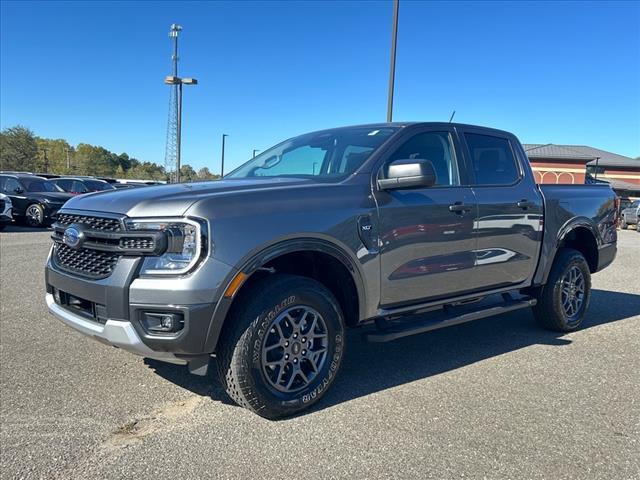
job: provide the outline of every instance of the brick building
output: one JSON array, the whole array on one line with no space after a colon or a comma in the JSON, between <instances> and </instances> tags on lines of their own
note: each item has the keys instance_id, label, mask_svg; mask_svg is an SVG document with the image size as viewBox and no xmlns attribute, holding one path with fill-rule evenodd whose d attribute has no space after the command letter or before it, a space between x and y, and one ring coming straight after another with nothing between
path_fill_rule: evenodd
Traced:
<instances>
[{"instance_id":1,"label":"brick building","mask_svg":"<svg viewBox=\"0 0 640 480\"><path fill-rule=\"evenodd\" d=\"M622 197L640 198L640 161L624 156L587 146L544 144L525 144L524 148L529 158L537 183L557 183L580 184L596 181L605 181L611 184L618 194Z\"/></svg>"}]
</instances>

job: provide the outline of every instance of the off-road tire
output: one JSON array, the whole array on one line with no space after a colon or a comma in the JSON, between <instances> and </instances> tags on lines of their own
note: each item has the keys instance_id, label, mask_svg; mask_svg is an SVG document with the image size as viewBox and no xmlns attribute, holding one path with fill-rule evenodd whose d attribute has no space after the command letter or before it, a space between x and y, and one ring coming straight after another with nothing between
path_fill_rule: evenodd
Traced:
<instances>
[{"instance_id":1,"label":"off-road tire","mask_svg":"<svg viewBox=\"0 0 640 480\"><path fill-rule=\"evenodd\" d=\"M233 308L225 324L216 354L218 372L221 382L230 398L238 404L265 418L274 419L290 416L313 405L324 395L334 380L341 364L344 350L344 320L340 306L330 291L321 284L309 278L286 274L272 274L257 282L234 301L239 307ZM279 392L268 381L261 362L264 339L274 319L283 312L296 306L310 307L322 316L327 332L326 357L315 378L302 390L295 392Z\"/></svg>"},{"instance_id":2,"label":"off-road tire","mask_svg":"<svg viewBox=\"0 0 640 480\"><path fill-rule=\"evenodd\" d=\"M533 309L534 316L541 326L552 331L569 332L578 329L584 319L589 303L591 288L591 280L589 267L584 257L579 251L568 248L562 248L557 254L546 284L541 290L538 296L538 303ZM584 279L584 295L581 305L572 316L567 315L563 306L562 297L563 279L573 267L577 267Z\"/></svg>"}]
</instances>

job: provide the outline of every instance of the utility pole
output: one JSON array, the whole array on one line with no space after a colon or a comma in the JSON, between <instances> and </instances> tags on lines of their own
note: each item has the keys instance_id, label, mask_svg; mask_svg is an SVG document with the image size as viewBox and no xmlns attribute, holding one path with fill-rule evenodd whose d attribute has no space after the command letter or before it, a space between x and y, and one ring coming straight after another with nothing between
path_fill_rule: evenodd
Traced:
<instances>
[{"instance_id":1,"label":"utility pole","mask_svg":"<svg viewBox=\"0 0 640 480\"><path fill-rule=\"evenodd\" d=\"M257 152L258 152L262 151L258 149L253 149L252 156L252 158L255 158Z\"/></svg>"},{"instance_id":2,"label":"utility pole","mask_svg":"<svg viewBox=\"0 0 640 480\"><path fill-rule=\"evenodd\" d=\"M397 41L398 20L399 6L399 0L393 0L393 19L392 26L391 49L390 74L389 77L388 102L387 109L387 122L391 122L393 115L394 86L395 76L396 53Z\"/></svg>"},{"instance_id":3,"label":"utility pole","mask_svg":"<svg viewBox=\"0 0 640 480\"><path fill-rule=\"evenodd\" d=\"M66 153L66 165L68 170L70 170L71 166L70 159L70 150L67 148L65 149Z\"/></svg>"},{"instance_id":4,"label":"utility pole","mask_svg":"<svg viewBox=\"0 0 640 480\"><path fill-rule=\"evenodd\" d=\"M44 156L44 173L48 173L49 161L48 163L47 151L49 151L45 148L43 148Z\"/></svg>"},{"instance_id":5,"label":"utility pole","mask_svg":"<svg viewBox=\"0 0 640 480\"><path fill-rule=\"evenodd\" d=\"M225 150L225 140L228 135L223 133L222 137L222 141L221 160L221 179L224 175L224 170Z\"/></svg>"}]
</instances>

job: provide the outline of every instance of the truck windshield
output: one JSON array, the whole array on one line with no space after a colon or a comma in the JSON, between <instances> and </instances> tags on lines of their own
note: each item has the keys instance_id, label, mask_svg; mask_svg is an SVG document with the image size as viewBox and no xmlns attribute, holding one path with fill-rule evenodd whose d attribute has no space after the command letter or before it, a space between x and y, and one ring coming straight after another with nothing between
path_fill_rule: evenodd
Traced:
<instances>
[{"instance_id":1,"label":"truck windshield","mask_svg":"<svg viewBox=\"0 0 640 480\"><path fill-rule=\"evenodd\" d=\"M274 177L292 176L296 177L335 178L347 176L360 167L369 156L397 131L399 127L385 127L380 128L370 127L347 127L302 135L283 142L252 159L225 176L225 178Z\"/></svg>"}]
</instances>

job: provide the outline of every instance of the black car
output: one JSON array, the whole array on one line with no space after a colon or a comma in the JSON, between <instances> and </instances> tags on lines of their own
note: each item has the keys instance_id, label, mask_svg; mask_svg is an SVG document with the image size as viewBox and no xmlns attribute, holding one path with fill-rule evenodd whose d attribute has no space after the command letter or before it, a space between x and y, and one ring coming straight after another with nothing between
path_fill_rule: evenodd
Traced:
<instances>
[{"instance_id":1,"label":"black car","mask_svg":"<svg viewBox=\"0 0 640 480\"><path fill-rule=\"evenodd\" d=\"M13 205L13 215L15 219L33 227L40 227L47 226L54 221L52 217L73 195L64 192L54 184L42 177L24 174L0 174L0 191L10 197Z\"/></svg>"},{"instance_id":2,"label":"black car","mask_svg":"<svg viewBox=\"0 0 640 480\"><path fill-rule=\"evenodd\" d=\"M106 190L111 190L116 189L110 183L96 178L74 177L61 177L59 178L51 179L50 182L54 184L62 190L69 193L76 195Z\"/></svg>"}]
</instances>

